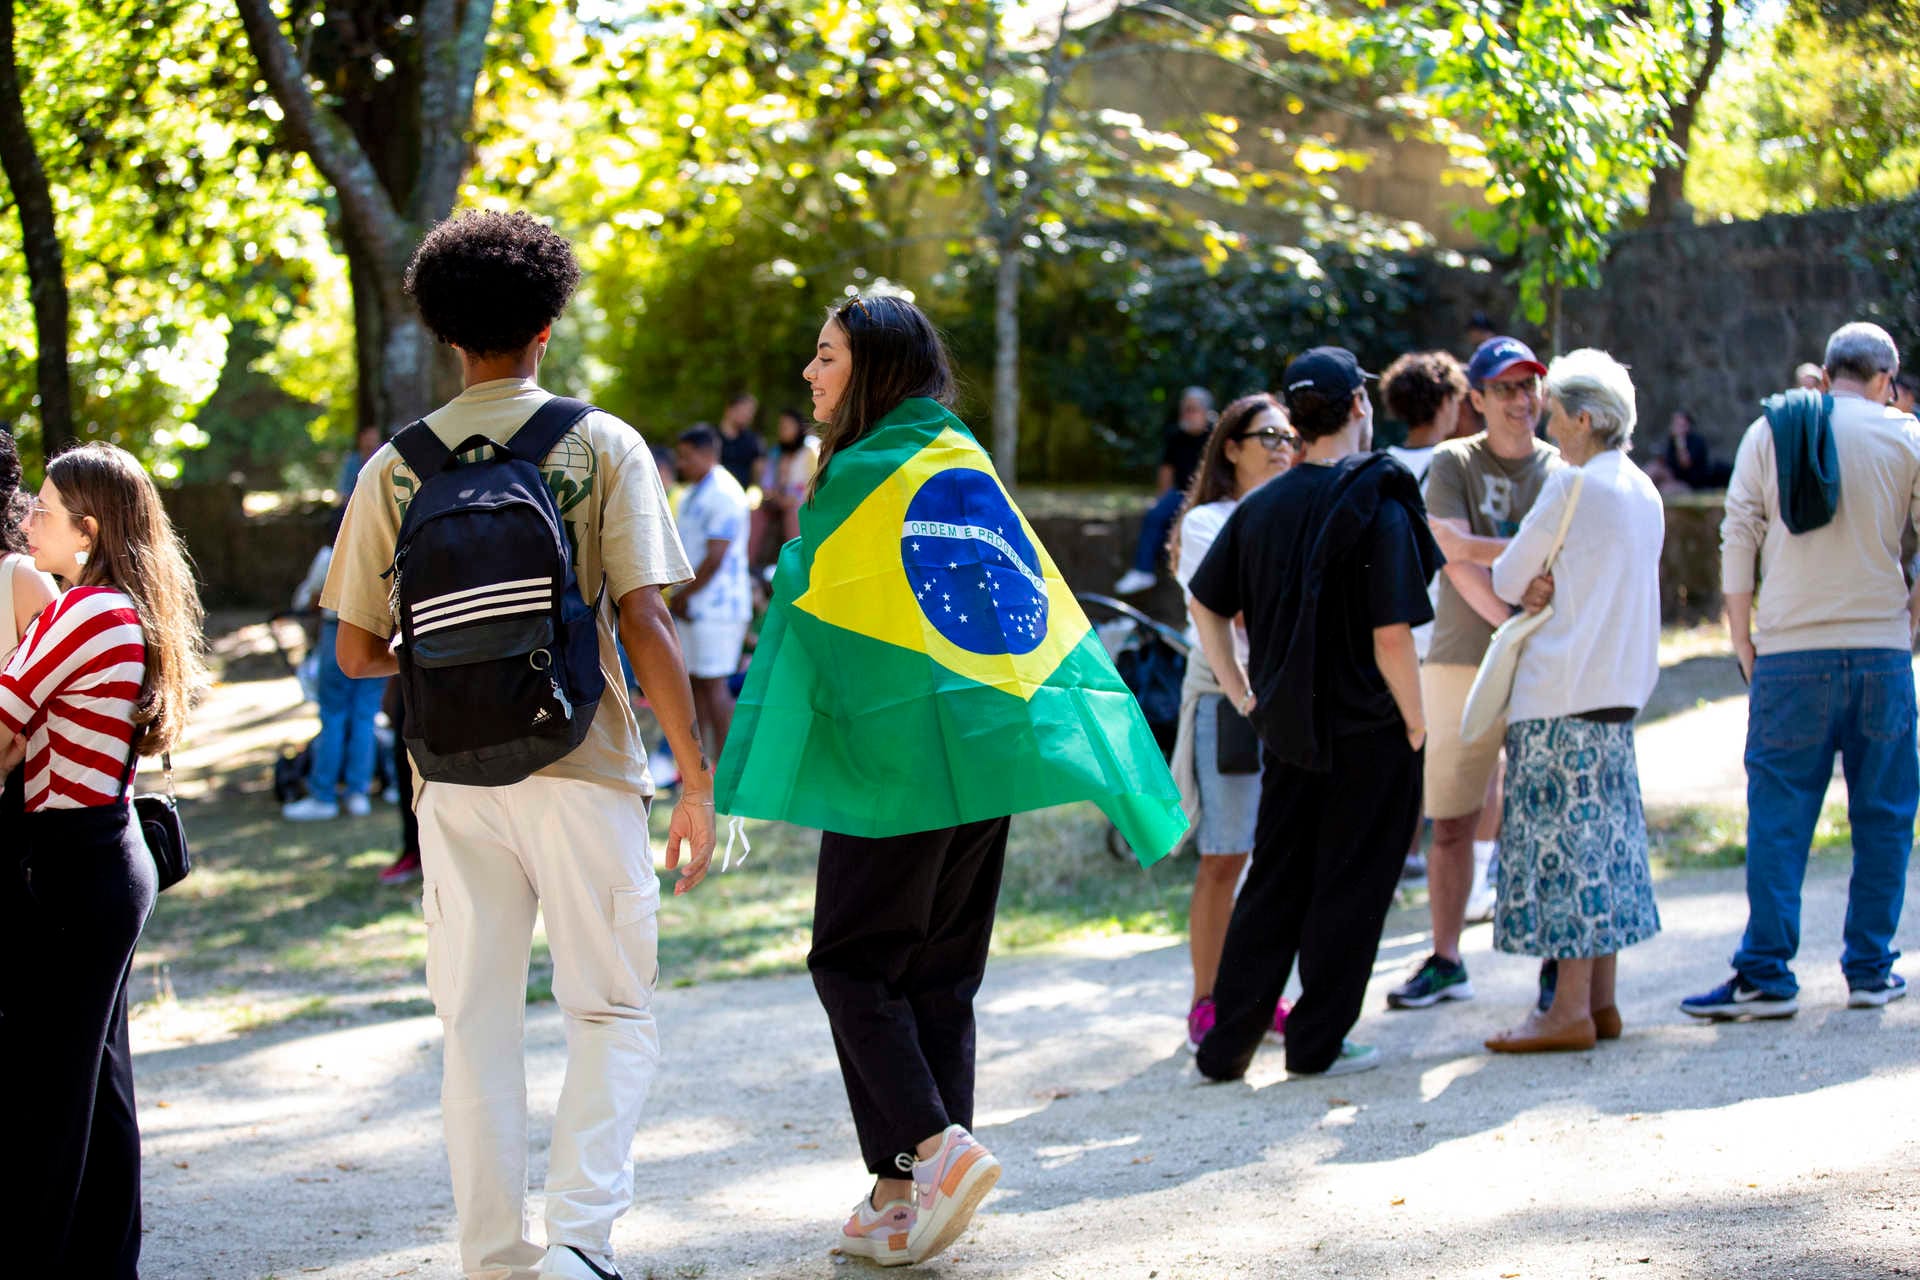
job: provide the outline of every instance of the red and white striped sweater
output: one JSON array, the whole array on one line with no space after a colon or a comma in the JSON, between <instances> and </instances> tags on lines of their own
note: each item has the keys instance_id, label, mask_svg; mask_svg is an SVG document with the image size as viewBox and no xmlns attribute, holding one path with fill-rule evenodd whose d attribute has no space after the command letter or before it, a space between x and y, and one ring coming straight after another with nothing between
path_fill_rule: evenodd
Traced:
<instances>
[{"instance_id":1,"label":"red and white striped sweater","mask_svg":"<svg viewBox=\"0 0 1920 1280\"><path fill-rule=\"evenodd\" d=\"M107 587L73 587L40 613L0 676L0 724L27 739L25 805L27 811L93 807L114 804L133 735L133 719L145 671L145 646L136 607L125 594Z\"/></svg>"}]
</instances>

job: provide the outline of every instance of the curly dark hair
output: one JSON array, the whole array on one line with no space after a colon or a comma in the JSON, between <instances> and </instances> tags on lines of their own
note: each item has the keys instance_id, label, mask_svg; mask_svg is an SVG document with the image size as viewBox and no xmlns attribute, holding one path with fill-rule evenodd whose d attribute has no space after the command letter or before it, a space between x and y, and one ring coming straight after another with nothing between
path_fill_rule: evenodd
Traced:
<instances>
[{"instance_id":1,"label":"curly dark hair","mask_svg":"<svg viewBox=\"0 0 1920 1280\"><path fill-rule=\"evenodd\" d=\"M1448 398L1467 393L1468 385L1464 370L1456 358L1444 350L1403 354L1389 366L1382 377L1381 392L1389 413L1412 428L1420 428L1432 422Z\"/></svg>"},{"instance_id":2,"label":"curly dark hair","mask_svg":"<svg viewBox=\"0 0 1920 1280\"><path fill-rule=\"evenodd\" d=\"M13 434L0 428L0 554L27 553L28 545L22 523L31 499L20 488L23 471Z\"/></svg>"},{"instance_id":3,"label":"curly dark hair","mask_svg":"<svg viewBox=\"0 0 1920 1280\"><path fill-rule=\"evenodd\" d=\"M562 313L579 282L581 270L569 242L528 214L479 211L460 214L434 225L416 250L405 271L405 291L414 299L429 330L441 340L477 357L521 352Z\"/></svg>"}]
</instances>

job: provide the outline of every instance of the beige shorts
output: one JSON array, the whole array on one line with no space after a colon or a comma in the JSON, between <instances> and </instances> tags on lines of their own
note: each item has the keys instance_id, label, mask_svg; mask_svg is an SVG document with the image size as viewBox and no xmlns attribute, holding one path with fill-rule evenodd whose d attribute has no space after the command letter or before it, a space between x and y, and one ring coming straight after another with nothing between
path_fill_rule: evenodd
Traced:
<instances>
[{"instance_id":1,"label":"beige shorts","mask_svg":"<svg viewBox=\"0 0 1920 1280\"><path fill-rule=\"evenodd\" d=\"M1421 692L1428 729L1424 766L1424 813L1436 820L1468 816L1481 808L1504 742L1505 726L1503 721L1476 742L1462 742L1460 732L1462 713L1478 668L1454 664L1428 664L1421 668Z\"/></svg>"}]
</instances>

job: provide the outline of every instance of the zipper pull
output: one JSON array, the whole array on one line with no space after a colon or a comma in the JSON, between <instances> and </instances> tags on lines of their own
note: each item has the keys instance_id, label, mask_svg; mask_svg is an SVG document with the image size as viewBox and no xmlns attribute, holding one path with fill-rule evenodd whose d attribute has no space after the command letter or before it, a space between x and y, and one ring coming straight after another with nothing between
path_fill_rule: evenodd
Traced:
<instances>
[{"instance_id":1,"label":"zipper pull","mask_svg":"<svg viewBox=\"0 0 1920 1280\"><path fill-rule=\"evenodd\" d=\"M554 698L560 706L565 716L569 721L573 718L574 708L554 678L550 677L550 684Z\"/></svg>"}]
</instances>

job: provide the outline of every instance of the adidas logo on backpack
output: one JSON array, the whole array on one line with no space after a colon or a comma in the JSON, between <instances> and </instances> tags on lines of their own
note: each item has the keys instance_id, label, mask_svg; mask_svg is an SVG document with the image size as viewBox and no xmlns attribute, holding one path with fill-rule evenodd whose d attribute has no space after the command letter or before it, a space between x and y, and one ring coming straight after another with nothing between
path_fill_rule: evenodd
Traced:
<instances>
[{"instance_id":1,"label":"adidas logo on backpack","mask_svg":"<svg viewBox=\"0 0 1920 1280\"><path fill-rule=\"evenodd\" d=\"M422 778L485 787L511 784L564 757L586 738L605 684L599 661L595 614L580 589L562 516L539 470L547 454L593 407L557 396L538 409L504 446L477 435L450 451L422 420L396 434L393 444L421 483L408 505L397 539L390 592L399 629L398 657L409 752ZM482 445L491 455L462 464L457 455Z\"/></svg>"}]
</instances>

